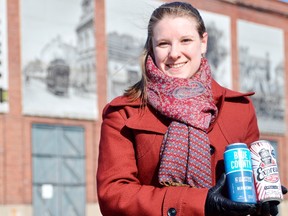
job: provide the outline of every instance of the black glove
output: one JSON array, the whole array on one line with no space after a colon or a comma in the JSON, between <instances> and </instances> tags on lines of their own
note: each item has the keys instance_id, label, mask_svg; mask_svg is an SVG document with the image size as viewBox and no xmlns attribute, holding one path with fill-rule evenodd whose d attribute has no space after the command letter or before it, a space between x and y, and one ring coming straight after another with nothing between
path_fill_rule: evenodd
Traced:
<instances>
[{"instance_id":1,"label":"black glove","mask_svg":"<svg viewBox=\"0 0 288 216\"><path fill-rule=\"evenodd\" d=\"M209 189L205 205L205 216L216 216L220 215L239 216L244 216L255 213L256 211L256 206L255 204L251 204L236 202L230 200L225 197L221 194L223 188L225 184L226 176L227 175L223 174L215 186Z\"/></svg>"},{"instance_id":2,"label":"black glove","mask_svg":"<svg viewBox=\"0 0 288 216\"><path fill-rule=\"evenodd\" d=\"M282 193L283 195L287 194L287 188L285 186L281 185Z\"/></svg>"},{"instance_id":3,"label":"black glove","mask_svg":"<svg viewBox=\"0 0 288 216\"><path fill-rule=\"evenodd\" d=\"M269 215L273 216L276 216L278 213L278 207L277 207L279 203L280 202L269 201L265 201L267 202L258 202L257 205L257 212L251 216L271 216Z\"/></svg>"},{"instance_id":4,"label":"black glove","mask_svg":"<svg viewBox=\"0 0 288 216\"><path fill-rule=\"evenodd\" d=\"M277 201L267 201L265 202L261 202L257 203L257 213L253 214L253 216L259 215L264 216L274 216L278 215L278 206L279 202ZM282 185L281 187L282 191L282 193L284 196L287 192L287 188Z\"/></svg>"}]
</instances>

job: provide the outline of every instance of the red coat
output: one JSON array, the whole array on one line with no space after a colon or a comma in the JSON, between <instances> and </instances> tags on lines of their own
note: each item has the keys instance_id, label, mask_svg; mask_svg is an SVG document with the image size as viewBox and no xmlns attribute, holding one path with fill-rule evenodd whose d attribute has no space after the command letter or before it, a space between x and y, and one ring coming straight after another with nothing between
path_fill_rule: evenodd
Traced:
<instances>
[{"instance_id":1,"label":"red coat","mask_svg":"<svg viewBox=\"0 0 288 216\"><path fill-rule=\"evenodd\" d=\"M103 215L107 216L118 215L127 215L136 216L145 215L149 216L172 215L170 210L176 210L178 216L189 216L204 215L204 207L208 189L202 189L187 187L173 186L167 187L159 185L157 176L158 172L160 146L164 135L170 122L170 120L162 116L149 106L141 110L139 101L131 103L124 97L118 97L106 106L103 112L103 121L101 135L99 154L99 161L97 175L97 183L99 203ZM217 119L210 129L208 135L213 148L211 152L212 156L212 176L214 184L220 175L224 172L223 159L223 155L226 145L237 142L243 142L248 144L259 139L259 133L254 108L249 97L253 93L242 94L222 87L213 80L212 86L213 96L219 110Z\"/></svg>"}]
</instances>

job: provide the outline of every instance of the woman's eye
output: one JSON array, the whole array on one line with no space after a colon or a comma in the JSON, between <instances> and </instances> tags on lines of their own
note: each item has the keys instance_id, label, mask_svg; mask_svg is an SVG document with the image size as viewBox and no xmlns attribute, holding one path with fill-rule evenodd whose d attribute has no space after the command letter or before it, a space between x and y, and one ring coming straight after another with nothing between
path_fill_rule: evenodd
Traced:
<instances>
[{"instance_id":1,"label":"woman's eye","mask_svg":"<svg viewBox=\"0 0 288 216\"><path fill-rule=\"evenodd\" d=\"M188 43L192 41L192 39L188 38L187 39L183 39L182 42L184 43Z\"/></svg>"},{"instance_id":2,"label":"woman's eye","mask_svg":"<svg viewBox=\"0 0 288 216\"><path fill-rule=\"evenodd\" d=\"M166 42L161 42L157 45L160 47L164 47L168 46L168 43Z\"/></svg>"}]
</instances>

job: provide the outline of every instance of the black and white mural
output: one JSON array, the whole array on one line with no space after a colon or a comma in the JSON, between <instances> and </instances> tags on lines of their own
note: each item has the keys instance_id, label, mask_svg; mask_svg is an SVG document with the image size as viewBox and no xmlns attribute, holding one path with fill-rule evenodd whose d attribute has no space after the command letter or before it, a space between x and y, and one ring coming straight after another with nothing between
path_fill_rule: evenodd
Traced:
<instances>
[{"instance_id":1,"label":"black and white mural","mask_svg":"<svg viewBox=\"0 0 288 216\"><path fill-rule=\"evenodd\" d=\"M238 20L238 43L239 59L240 79L241 91L253 91L256 93L252 98L255 106L258 119L258 122L261 132L278 133L285 133L285 124L284 120L285 112L285 91L284 87L285 83L284 74L284 34L282 29L272 27L242 20Z\"/></svg>"},{"instance_id":2,"label":"black and white mural","mask_svg":"<svg viewBox=\"0 0 288 216\"><path fill-rule=\"evenodd\" d=\"M204 11L200 11L201 15L206 27L206 31L208 32L208 47L207 51L206 56L209 61L213 76L216 81L223 86L228 88L232 88L232 80L231 57L231 29L230 18L227 16L215 13Z\"/></svg>"},{"instance_id":3,"label":"black and white mural","mask_svg":"<svg viewBox=\"0 0 288 216\"><path fill-rule=\"evenodd\" d=\"M122 95L125 89L140 80L141 74L140 57L142 53L147 34L147 26L150 16L154 9L163 3L163 2L156 0L123 0L119 1L111 0L105 0L106 12L106 28L108 52L108 101L109 101L117 96Z\"/></svg>"},{"instance_id":4,"label":"black and white mural","mask_svg":"<svg viewBox=\"0 0 288 216\"><path fill-rule=\"evenodd\" d=\"M94 0L51 0L47 1L43 0L26 0L21 3L22 48L23 112L27 115L32 115L82 119L94 119L98 117L96 94L95 51L94 10Z\"/></svg>"},{"instance_id":5,"label":"black and white mural","mask_svg":"<svg viewBox=\"0 0 288 216\"><path fill-rule=\"evenodd\" d=\"M0 112L7 112L9 108L8 103L8 92L7 94L8 86L8 42L7 37L8 39L7 28L7 0L0 0Z\"/></svg>"}]
</instances>

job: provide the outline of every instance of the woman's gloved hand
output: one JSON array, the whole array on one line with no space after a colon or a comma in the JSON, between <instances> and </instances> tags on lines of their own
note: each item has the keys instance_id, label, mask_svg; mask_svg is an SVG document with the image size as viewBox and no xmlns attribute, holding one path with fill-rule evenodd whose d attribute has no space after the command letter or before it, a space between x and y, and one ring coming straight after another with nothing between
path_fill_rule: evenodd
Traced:
<instances>
[{"instance_id":1,"label":"woman's gloved hand","mask_svg":"<svg viewBox=\"0 0 288 216\"><path fill-rule=\"evenodd\" d=\"M269 201L265 202L261 202L257 203L257 210L255 214L252 215L254 216L274 216L278 215L278 208L279 202L275 201ZM287 193L287 188L283 186L281 186L283 196L284 195Z\"/></svg>"},{"instance_id":2,"label":"woman's gloved hand","mask_svg":"<svg viewBox=\"0 0 288 216\"><path fill-rule=\"evenodd\" d=\"M265 202L258 202L257 205L257 209L256 213L255 213L251 216L276 216L278 213L278 206L279 202L267 201Z\"/></svg>"},{"instance_id":3,"label":"woman's gloved hand","mask_svg":"<svg viewBox=\"0 0 288 216\"><path fill-rule=\"evenodd\" d=\"M287 194L287 188L285 186L281 185L282 194L284 195Z\"/></svg>"},{"instance_id":4,"label":"woman's gloved hand","mask_svg":"<svg viewBox=\"0 0 288 216\"><path fill-rule=\"evenodd\" d=\"M221 193L225 184L226 178L226 176L227 175L223 174L215 186L209 189L205 205L205 216L229 215L230 216L245 216L250 214L254 214L256 211L256 205L254 204L241 203L232 201L222 195Z\"/></svg>"}]
</instances>

